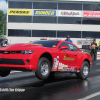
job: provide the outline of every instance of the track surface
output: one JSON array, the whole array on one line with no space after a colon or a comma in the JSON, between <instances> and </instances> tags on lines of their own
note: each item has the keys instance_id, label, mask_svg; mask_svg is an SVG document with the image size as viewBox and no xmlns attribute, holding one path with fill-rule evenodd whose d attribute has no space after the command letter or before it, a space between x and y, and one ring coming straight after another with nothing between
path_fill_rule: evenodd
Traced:
<instances>
[{"instance_id":1,"label":"track surface","mask_svg":"<svg viewBox=\"0 0 100 100\"><path fill-rule=\"evenodd\" d=\"M54 76L54 77L47 79L49 80L44 81L38 80L35 75L34 72L12 72L9 76L5 77L4 78L0 77L0 100L100 100L100 61L95 61L94 63L93 61L93 66L92 66L90 74L87 80L83 80L77 79L76 75L75 74L71 75L68 73L56 73ZM19 88L20 89L24 91L25 92L20 92ZM3 90L3 89L6 89L4 93ZM9 91L6 90L9 89ZM12 93L11 91L12 89Z\"/></svg>"}]
</instances>

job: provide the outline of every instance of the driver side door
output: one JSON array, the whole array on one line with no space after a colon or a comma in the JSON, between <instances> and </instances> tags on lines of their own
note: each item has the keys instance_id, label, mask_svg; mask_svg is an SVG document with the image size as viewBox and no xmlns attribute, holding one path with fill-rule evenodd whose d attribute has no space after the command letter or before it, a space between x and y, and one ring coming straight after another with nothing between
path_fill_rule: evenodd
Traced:
<instances>
[{"instance_id":1,"label":"driver side door","mask_svg":"<svg viewBox=\"0 0 100 100\"><path fill-rule=\"evenodd\" d=\"M58 67L58 71L61 71L62 69L62 71L68 67L69 65L68 64L68 60L65 59L70 56L69 55L67 52L67 50L68 52L70 48L69 47L68 43L64 42L63 43L62 42L58 48L58 54L56 55L59 55L59 62ZM67 46L68 48L69 49L64 49L60 50L60 46L61 48L63 46Z\"/></svg>"}]
</instances>

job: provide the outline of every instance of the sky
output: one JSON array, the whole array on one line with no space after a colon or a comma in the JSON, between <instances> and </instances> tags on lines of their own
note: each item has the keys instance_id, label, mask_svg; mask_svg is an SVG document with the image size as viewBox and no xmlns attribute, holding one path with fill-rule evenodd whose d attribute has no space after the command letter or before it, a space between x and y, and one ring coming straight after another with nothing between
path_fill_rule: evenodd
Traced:
<instances>
[{"instance_id":1,"label":"sky","mask_svg":"<svg viewBox=\"0 0 100 100\"><path fill-rule=\"evenodd\" d=\"M7 4L5 0L0 0L0 11L1 9L4 13L5 15L7 13L7 9L8 3Z\"/></svg>"}]
</instances>

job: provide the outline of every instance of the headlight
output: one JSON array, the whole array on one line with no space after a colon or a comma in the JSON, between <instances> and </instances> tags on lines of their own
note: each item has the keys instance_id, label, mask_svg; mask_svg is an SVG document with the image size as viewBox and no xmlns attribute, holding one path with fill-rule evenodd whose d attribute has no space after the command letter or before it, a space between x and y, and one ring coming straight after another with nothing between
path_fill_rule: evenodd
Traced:
<instances>
[{"instance_id":1,"label":"headlight","mask_svg":"<svg viewBox=\"0 0 100 100\"><path fill-rule=\"evenodd\" d=\"M24 50L26 51L21 51L21 54L31 54L35 51L33 50Z\"/></svg>"}]
</instances>

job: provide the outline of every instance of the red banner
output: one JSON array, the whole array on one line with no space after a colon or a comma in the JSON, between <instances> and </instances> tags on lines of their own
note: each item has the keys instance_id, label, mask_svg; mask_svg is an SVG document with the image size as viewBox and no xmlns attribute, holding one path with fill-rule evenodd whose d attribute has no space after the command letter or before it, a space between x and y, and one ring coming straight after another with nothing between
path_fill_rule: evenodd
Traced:
<instances>
[{"instance_id":1,"label":"red banner","mask_svg":"<svg viewBox=\"0 0 100 100\"><path fill-rule=\"evenodd\" d=\"M100 17L100 12L90 11L84 11L83 13L83 17Z\"/></svg>"}]
</instances>

